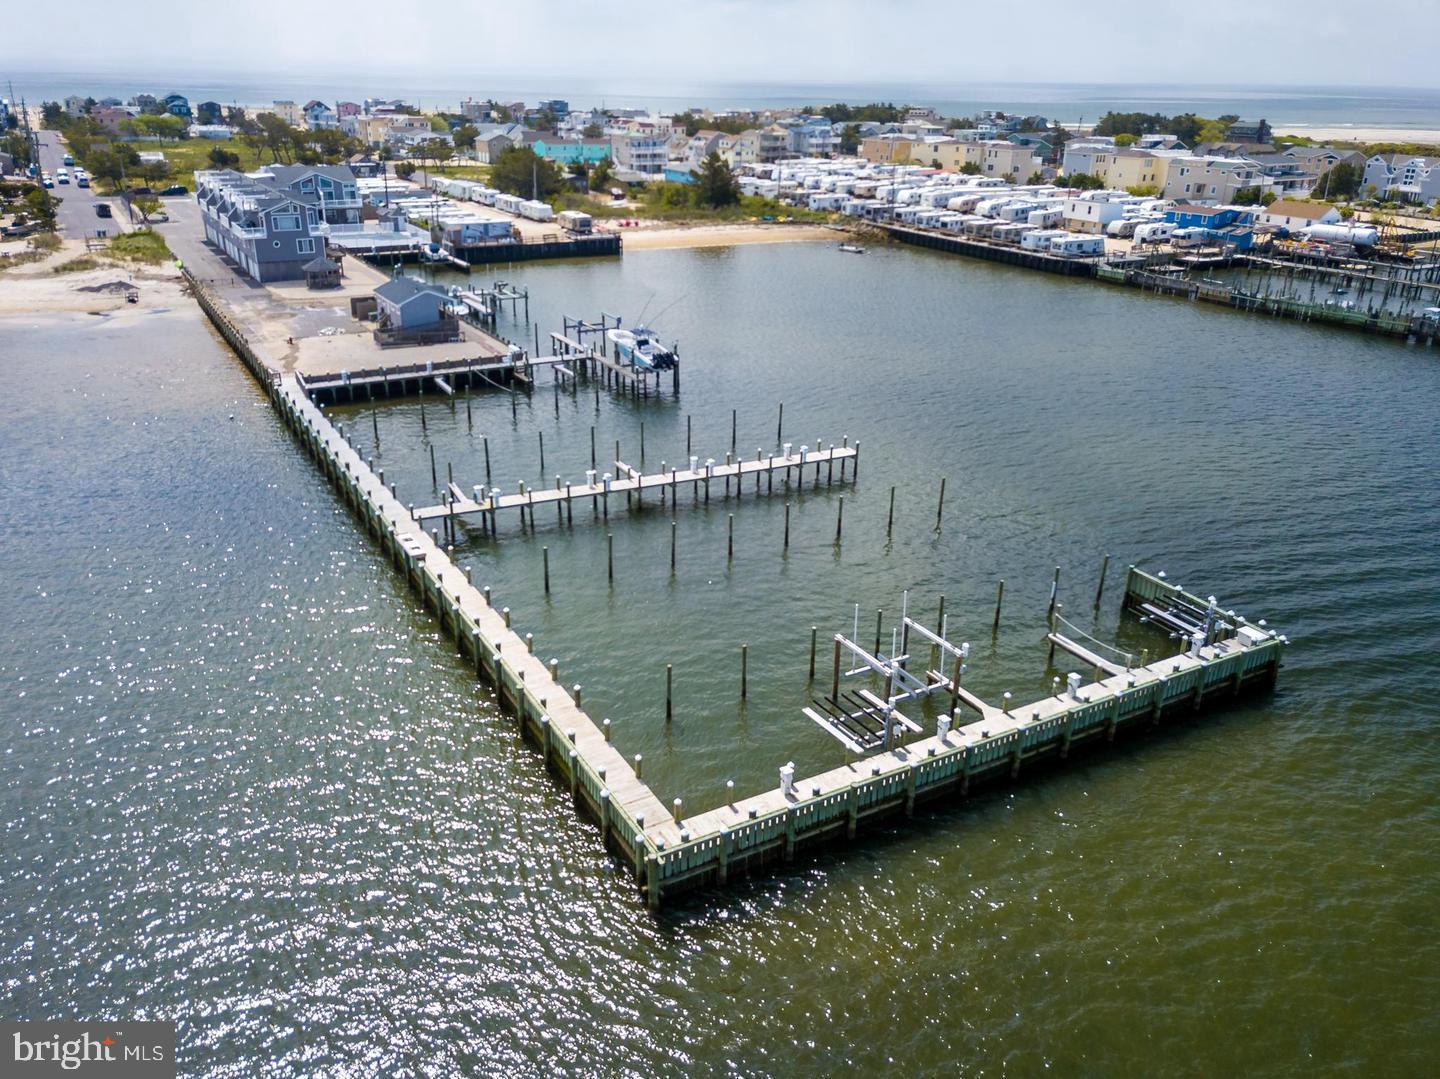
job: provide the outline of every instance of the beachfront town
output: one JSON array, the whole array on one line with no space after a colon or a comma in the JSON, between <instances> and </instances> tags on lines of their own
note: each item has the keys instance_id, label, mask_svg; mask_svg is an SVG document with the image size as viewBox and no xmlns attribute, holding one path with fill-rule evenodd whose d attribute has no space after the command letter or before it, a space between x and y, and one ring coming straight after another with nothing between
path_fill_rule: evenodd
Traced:
<instances>
[{"instance_id":1,"label":"beachfront town","mask_svg":"<svg viewBox=\"0 0 1440 1079\"><path fill-rule=\"evenodd\" d=\"M463 299L467 290L388 282L413 263L468 273L483 266L553 258L604 257L710 227L724 240L831 239L847 252L864 253L867 240L900 242L1047 272L1077 275L1303 320L1317 319L1382 333L1432 338L1440 317L1426 290L1402 282L1433 277L1440 230L1440 157L1373 146L1329 145L1276 133L1265 119L1108 113L1089 127L989 110L957 120L928 107L882 104L659 115L637 109L572 109L567 101L511 102L465 99L456 111L426 111L400 100L274 102L244 107L172 94L99 99L72 96L34 106L4 101L6 187L1 266L49 256L56 222L86 251L60 268L88 269L116 247L201 268L205 277L367 293L354 317L372 323L377 346L444 344L464 355L512 355L513 348L483 335L494 297ZM1394 284L1372 293L1277 292L1275 278L1315 264L1355 269L1378 257ZM332 340L298 366L317 376L369 363ZM1247 275L1221 282L1206 274L1239 268ZM297 324L285 335L292 343L314 337Z\"/></svg>"}]
</instances>

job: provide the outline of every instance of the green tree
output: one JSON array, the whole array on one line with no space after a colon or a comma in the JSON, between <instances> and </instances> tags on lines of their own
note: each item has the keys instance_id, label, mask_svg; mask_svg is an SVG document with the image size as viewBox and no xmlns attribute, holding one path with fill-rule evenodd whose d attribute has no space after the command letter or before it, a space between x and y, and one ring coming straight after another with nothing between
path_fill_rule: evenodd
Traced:
<instances>
[{"instance_id":1,"label":"green tree","mask_svg":"<svg viewBox=\"0 0 1440 1079\"><path fill-rule=\"evenodd\" d=\"M1138 136L1129 132L1124 132L1115 136L1115 142L1117 147L1126 148L1133 146L1137 140Z\"/></svg>"},{"instance_id":2,"label":"green tree","mask_svg":"<svg viewBox=\"0 0 1440 1079\"><path fill-rule=\"evenodd\" d=\"M289 163L294 154L296 130L274 113L260 113L257 119L261 129L260 134L263 148L270 152L273 163Z\"/></svg>"},{"instance_id":3,"label":"green tree","mask_svg":"<svg viewBox=\"0 0 1440 1079\"><path fill-rule=\"evenodd\" d=\"M1044 178L1043 173L1037 170L1030 174L1026 181L1026 185L1036 185L1044 183Z\"/></svg>"},{"instance_id":4,"label":"green tree","mask_svg":"<svg viewBox=\"0 0 1440 1079\"><path fill-rule=\"evenodd\" d=\"M492 162L490 182L496 189L529 198L548 199L563 190L566 185L564 178L556 164L536 154L531 148L516 146L505 150Z\"/></svg>"},{"instance_id":5,"label":"green tree","mask_svg":"<svg viewBox=\"0 0 1440 1079\"><path fill-rule=\"evenodd\" d=\"M712 151L702 162L697 177L697 198L700 204L715 208L738 204L740 196L738 184L732 170L717 152Z\"/></svg>"},{"instance_id":6,"label":"green tree","mask_svg":"<svg viewBox=\"0 0 1440 1079\"><path fill-rule=\"evenodd\" d=\"M456 148L463 151L472 149L474 141L479 133L477 128L474 124L465 123L453 130L451 134L452 142Z\"/></svg>"},{"instance_id":7,"label":"green tree","mask_svg":"<svg viewBox=\"0 0 1440 1079\"><path fill-rule=\"evenodd\" d=\"M603 137L604 131L602 125L595 123L590 123L583 128L582 133L582 137L589 139L597 139Z\"/></svg>"},{"instance_id":8,"label":"green tree","mask_svg":"<svg viewBox=\"0 0 1440 1079\"><path fill-rule=\"evenodd\" d=\"M604 191L613 183L614 177L610 158L607 156L596 163L590 171L588 184L591 191Z\"/></svg>"},{"instance_id":9,"label":"green tree","mask_svg":"<svg viewBox=\"0 0 1440 1079\"><path fill-rule=\"evenodd\" d=\"M416 170L416 166L409 162L402 161L394 163L394 172L398 179L407 180L413 175Z\"/></svg>"},{"instance_id":10,"label":"green tree","mask_svg":"<svg viewBox=\"0 0 1440 1079\"><path fill-rule=\"evenodd\" d=\"M843 155L853 155L858 152L860 143L857 126L853 124L847 124L842 127L839 137L838 150Z\"/></svg>"},{"instance_id":11,"label":"green tree","mask_svg":"<svg viewBox=\"0 0 1440 1079\"><path fill-rule=\"evenodd\" d=\"M1125 189L1127 193L1133 196L1143 198L1150 198L1159 195L1159 188L1155 185L1151 184L1130 186Z\"/></svg>"},{"instance_id":12,"label":"green tree","mask_svg":"<svg viewBox=\"0 0 1440 1079\"><path fill-rule=\"evenodd\" d=\"M981 174L982 170L978 163L967 161L960 167L959 172L966 175L977 175Z\"/></svg>"},{"instance_id":13,"label":"green tree","mask_svg":"<svg viewBox=\"0 0 1440 1079\"><path fill-rule=\"evenodd\" d=\"M1358 166L1348 162L1340 162L1322 174L1310 195L1312 198L1335 199L1351 199L1359 194L1363 181L1363 170Z\"/></svg>"},{"instance_id":14,"label":"green tree","mask_svg":"<svg viewBox=\"0 0 1440 1079\"><path fill-rule=\"evenodd\" d=\"M583 159L577 159L569 164L568 169L569 175L578 179L586 180L588 185L588 180L589 168Z\"/></svg>"},{"instance_id":15,"label":"green tree","mask_svg":"<svg viewBox=\"0 0 1440 1079\"><path fill-rule=\"evenodd\" d=\"M1261 202L1261 188L1252 186L1238 190L1233 199L1234 205L1259 205Z\"/></svg>"},{"instance_id":16,"label":"green tree","mask_svg":"<svg viewBox=\"0 0 1440 1079\"><path fill-rule=\"evenodd\" d=\"M208 160L216 169L232 169L240 167L241 158L239 154L217 145L209 151Z\"/></svg>"},{"instance_id":17,"label":"green tree","mask_svg":"<svg viewBox=\"0 0 1440 1079\"><path fill-rule=\"evenodd\" d=\"M1096 190L1103 189L1105 185L1104 181L1097 176L1086 173L1075 173L1064 176L1064 182L1067 187L1080 190Z\"/></svg>"},{"instance_id":18,"label":"green tree","mask_svg":"<svg viewBox=\"0 0 1440 1079\"><path fill-rule=\"evenodd\" d=\"M432 132L444 134L448 135L450 131L450 126L443 116L438 115L432 115L429 119L430 128Z\"/></svg>"},{"instance_id":19,"label":"green tree","mask_svg":"<svg viewBox=\"0 0 1440 1079\"><path fill-rule=\"evenodd\" d=\"M46 129L59 130L65 125L66 114L62 105L52 101L42 102L42 115L41 126Z\"/></svg>"},{"instance_id":20,"label":"green tree","mask_svg":"<svg viewBox=\"0 0 1440 1079\"><path fill-rule=\"evenodd\" d=\"M150 224L150 216L159 210L162 204L159 198L152 195L134 196L129 203L140 212L143 224Z\"/></svg>"}]
</instances>

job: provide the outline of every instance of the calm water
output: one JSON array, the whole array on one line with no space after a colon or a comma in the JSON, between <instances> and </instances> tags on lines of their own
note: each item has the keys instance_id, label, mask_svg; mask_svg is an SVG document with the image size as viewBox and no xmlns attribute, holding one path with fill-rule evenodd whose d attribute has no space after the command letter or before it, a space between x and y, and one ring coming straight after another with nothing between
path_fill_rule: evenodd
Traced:
<instances>
[{"instance_id":1,"label":"calm water","mask_svg":"<svg viewBox=\"0 0 1440 1079\"><path fill-rule=\"evenodd\" d=\"M779 763L822 768L839 756L802 717L809 626L872 633L876 606L894 622L903 588L927 618L944 592L953 634L976 642L969 681L984 696L1045 691L1044 606L1055 564L1070 617L1103 635L1114 630L1117 566L1137 561L1281 628L1295 640L1276 696L1046 775L653 918L367 540L194 313L0 323L0 385L11 403L0 433L10 629L0 643L0 973L9 1015L178 1018L188 1074L767 1073L907 1071L1418 1074L1436 1066L1440 857L1435 720L1438 357L1420 349L894 248L853 259L823 245L774 245L513 270L546 330L564 314L650 311L686 354L683 399L635 403L541 390L514 410L498 395L457 403L379 409L380 459L407 499L429 501L429 443L464 486L483 480L483 434L499 486L539 478L538 433L545 432L546 473L578 476L589 463L589 432L633 461L644 421L647 465L679 461L689 412L698 453L723 457L736 407L741 448L770 447L782 398L787 440L861 439L860 484L792 493L792 549L781 553L782 497L677 507L681 568L668 574L669 512L612 513L618 582L604 581L604 530L589 513L461 552L633 753L662 794L703 809L732 777L743 792L773 784ZM1113 585L1093 628L1088 601L1105 551ZM988 626L996 577L1006 577L1006 624L992 641ZM663 724L664 663L676 663L677 717ZM738 702L739 642L751 646L749 707ZM342 408L361 440L374 440L370 412ZM549 545L555 591L539 594L540 547ZM950 478L942 531L932 530L940 477ZM725 564L726 515L735 513L737 559ZM885 541L889 486L897 486L896 533ZM843 493L845 541L831 542Z\"/></svg>"}]
</instances>

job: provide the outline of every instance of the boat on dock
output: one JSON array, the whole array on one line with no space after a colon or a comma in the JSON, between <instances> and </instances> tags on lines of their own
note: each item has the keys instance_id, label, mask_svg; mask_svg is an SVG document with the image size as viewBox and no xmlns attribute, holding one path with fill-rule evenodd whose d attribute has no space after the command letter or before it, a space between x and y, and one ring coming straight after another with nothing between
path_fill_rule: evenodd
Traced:
<instances>
[{"instance_id":1,"label":"boat on dock","mask_svg":"<svg viewBox=\"0 0 1440 1079\"><path fill-rule=\"evenodd\" d=\"M838 251L849 253L862 254L866 253L866 249L860 245L852 243L841 243L838 247Z\"/></svg>"},{"instance_id":2,"label":"boat on dock","mask_svg":"<svg viewBox=\"0 0 1440 1079\"><path fill-rule=\"evenodd\" d=\"M675 350L662 344L653 331L644 326L637 326L633 331L617 328L607 331L606 337L612 344L618 357L631 365L649 370L664 370L673 367L676 361Z\"/></svg>"}]
</instances>

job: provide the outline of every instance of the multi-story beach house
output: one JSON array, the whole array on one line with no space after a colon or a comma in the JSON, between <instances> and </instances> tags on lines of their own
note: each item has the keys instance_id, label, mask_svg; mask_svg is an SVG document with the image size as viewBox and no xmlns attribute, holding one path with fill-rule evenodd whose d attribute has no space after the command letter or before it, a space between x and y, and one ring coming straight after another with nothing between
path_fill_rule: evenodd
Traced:
<instances>
[{"instance_id":1,"label":"multi-story beach house","mask_svg":"<svg viewBox=\"0 0 1440 1079\"><path fill-rule=\"evenodd\" d=\"M271 166L263 175L249 176L231 169L197 172L197 196L207 240L231 259L244 274L261 283L303 278L305 265L324 253L326 235L336 227L359 226L361 201L352 172L344 166L292 166Z\"/></svg>"}]
</instances>

